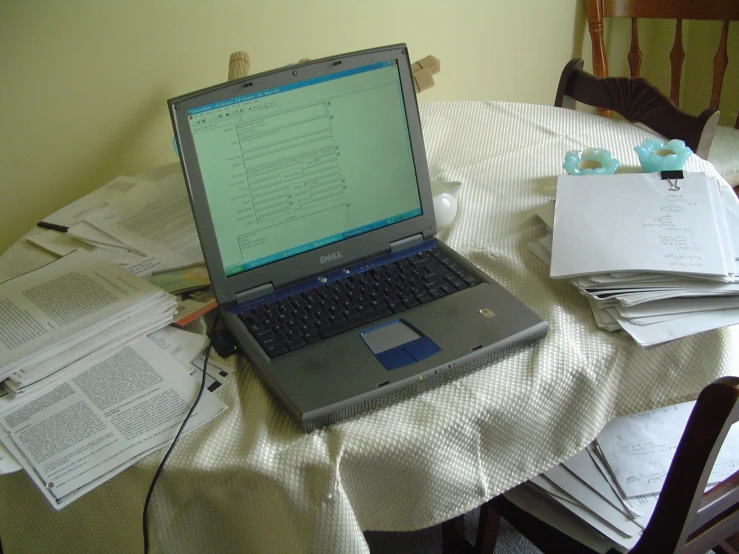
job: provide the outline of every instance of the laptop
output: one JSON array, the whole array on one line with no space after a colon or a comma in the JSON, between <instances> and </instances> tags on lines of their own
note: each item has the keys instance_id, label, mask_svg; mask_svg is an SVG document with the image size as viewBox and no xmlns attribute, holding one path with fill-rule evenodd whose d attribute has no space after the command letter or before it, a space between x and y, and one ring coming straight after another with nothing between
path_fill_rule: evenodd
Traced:
<instances>
[{"instance_id":1,"label":"laptop","mask_svg":"<svg viewBox=\"0 0 739 554\"><path fill-rule=\"evenodd\" d=\"M318 428L406 398L491 363L522 345L544 338L549 325L495 281L437 238L429 175L407 46L399 44L294 65L233 81L168 100L168 104L204 258L223 321L268 388L305 430Z\"/></svg>"}]
</instances>

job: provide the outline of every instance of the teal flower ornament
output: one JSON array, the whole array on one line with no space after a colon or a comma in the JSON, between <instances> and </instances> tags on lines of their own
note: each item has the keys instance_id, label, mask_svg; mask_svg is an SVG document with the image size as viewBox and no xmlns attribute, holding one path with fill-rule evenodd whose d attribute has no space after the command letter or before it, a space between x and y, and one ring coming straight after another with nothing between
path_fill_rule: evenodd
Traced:
<instances>
[{"instance_id":1,"label":"teal flower ornament","mask_svg":"<svg viewBox=\"0 0 739 554\"><path fill-rule=\"evenodd\" d=\"M645 172L658 172L668 170L679 170L683 168L692 151L683 141L675 139L671 140L665 144L662 140L655 138L648 138L639 146L634 149L638 156L642 167Z\"/></svg>"},{"instance_id":2,"label":"teal flower ornament","mask_svg":"<svg viewBox=\"0 0 739 554\"><path fill-rule=\"evenodd\" d=\"M608 175L613 174L620 163L619 160L612 158L610 151L599 148L587 148L581 151L570 151L566 153L562 167L566 170L569 175Z\"/></svg>"}]
</instances>

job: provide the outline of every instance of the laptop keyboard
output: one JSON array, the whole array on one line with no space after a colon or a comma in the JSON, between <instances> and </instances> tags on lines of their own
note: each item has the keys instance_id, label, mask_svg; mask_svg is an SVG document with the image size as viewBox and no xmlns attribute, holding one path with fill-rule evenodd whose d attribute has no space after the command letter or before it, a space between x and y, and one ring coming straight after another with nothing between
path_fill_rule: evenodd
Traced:
<instances>
[{"instance_id":1,"label":"laptop keyboard","mask_svg":"<svg viewBox=\"0 0 739 554\"><path fill-rule=\"evenodd\" d=\"M238 315L269 357L274 357L371 322L478 284L480 280L460 266L436 247L400 259L362 273L352 275L254 308Z\"/></svg>"}]
</instances>

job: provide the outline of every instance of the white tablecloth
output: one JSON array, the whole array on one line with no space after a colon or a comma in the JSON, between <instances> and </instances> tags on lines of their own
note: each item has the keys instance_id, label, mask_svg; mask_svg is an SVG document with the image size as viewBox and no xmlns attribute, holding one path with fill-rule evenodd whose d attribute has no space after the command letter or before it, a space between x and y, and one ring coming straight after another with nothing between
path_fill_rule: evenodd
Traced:
<instances>
[{"instance_id":1,"label":"white tablecloth","mask_svg":"<svg viewBox=\"0 0 739 554\"><path fill-rule=\"evenodd\" d=\"M634 148L649 134L629 124L553 107L507 103L427 103L420 108L432 179L462 182L457 220L441 237L504 285L551 324L550 333L539 345L522 350L490 367L396 405L312 433L303 433L271 398L245 360L239 360L240 370L216 394L231 408L225 415L180 441L157 486L150 516L153 550L171 552L368 553L362 530L409 530L427 527L465 512L563 460L585 446L611 417L696 398L699 389L718 376L736 374L739 358L738 328L721 329L644 350L622 332L610 333L597 328L585 298L566 282L549 280L547 267L527 251L527 244L546 234L532 210L552 199L565 151L589 146L608 147L627 170L639 168ZM141 514L146 491L163 452L148 457L59 512L53 511L23 472L0 477L0 535L6 552L141 552ZM693 156L686 169L717 174L709 164Z\"/></svg>"}]
</instances>

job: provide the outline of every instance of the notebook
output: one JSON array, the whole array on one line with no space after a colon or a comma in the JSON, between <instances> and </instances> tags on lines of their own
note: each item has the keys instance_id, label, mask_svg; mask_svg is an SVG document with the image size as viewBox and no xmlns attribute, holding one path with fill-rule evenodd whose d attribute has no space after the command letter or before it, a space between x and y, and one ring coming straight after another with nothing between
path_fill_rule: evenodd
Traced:
<instances>
[{"instance_id":1,"label":"notebook","mask_svg":"<svg viewBox=\"0 0 739 554\"><path fill-rule=\"evenodd\" d=\"M271 392L305 430L321 427L409 397L463 374L488 365L523 344L535 342L546 335L549 325L501 286L434 236L436 229L429 176L407 47L402 44L352 53L281 68L171 99L168 103L203 254L223 320Z\"/></svg>"}]
</instances>

